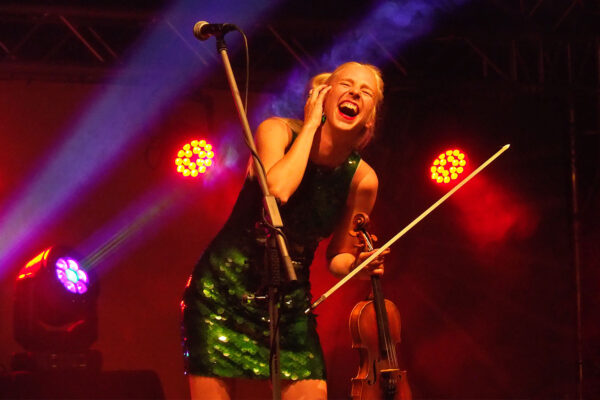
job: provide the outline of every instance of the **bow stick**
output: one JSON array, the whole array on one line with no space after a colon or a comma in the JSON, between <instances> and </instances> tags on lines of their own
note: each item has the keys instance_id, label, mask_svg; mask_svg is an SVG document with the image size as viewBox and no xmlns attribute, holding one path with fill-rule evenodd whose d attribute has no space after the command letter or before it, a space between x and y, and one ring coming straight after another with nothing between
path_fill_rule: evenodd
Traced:
<instances>
[{"instance_id":1,"label":"bow stick","mask_svg":"<svg viewBox=\"0 0 600 400\"><path fill-rule=\"evenodd\" d=\"M386 243L354 269L330 289L315 301L304 313L307 313L314 309L349 280L362 270L362 269L405 234L419 222L451 196L470 180L486 167L510 147L510 144L506 144L486 161L437 201Z\"/></svg>"}]
</instances>

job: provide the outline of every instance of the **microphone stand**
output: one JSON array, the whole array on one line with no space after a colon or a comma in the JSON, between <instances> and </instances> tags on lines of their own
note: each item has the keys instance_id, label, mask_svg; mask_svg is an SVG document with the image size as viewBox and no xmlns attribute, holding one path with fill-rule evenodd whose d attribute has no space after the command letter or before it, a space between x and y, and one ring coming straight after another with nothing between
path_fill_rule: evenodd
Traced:
<instances>
[{"instance_id":1,"label":"microphone stand","mask_svg":"<svg viewBox=\"0 0 600 400\"><path fill-rule=\"evenodd\" d=\"M223 32L216 35L217 43L217 50L221 55L226 75L242 127L246 142L252 151L254 171L263 194L263 205L269 224L270 231L267 240L265 258L269 271L268 299L269 303L269 315L271 350L270 370L273 396L274 400L281 400L281 374L279 362L280 357L278 325L279 321L279 297L280 281L279 276L280 266L279 261L283 262L289 282L297 280L294 268L284 239L281 233L283 225L275 197L271 195L268 189L265 173L262 168L262 164L258 160L256 148L234 75L230 64Z\"/></svg>"}]
</instances>

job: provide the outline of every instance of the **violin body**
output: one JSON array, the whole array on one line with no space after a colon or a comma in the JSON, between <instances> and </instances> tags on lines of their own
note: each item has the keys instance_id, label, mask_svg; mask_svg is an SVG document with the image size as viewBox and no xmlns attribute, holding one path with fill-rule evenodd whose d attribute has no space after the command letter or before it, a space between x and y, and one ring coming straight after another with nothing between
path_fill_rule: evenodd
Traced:
<instances>
[{"instance_id":1,"label":"violin body","mask_svg":"<svg viewBox=\"0 0 600 400\"><path fill-rule=\"evenodd\" d=\"M351 400L379 399L384 400L412 400L412 395L405 371L400 371L397 367L397 360L389 360L386 354L382 355L380 350L382 346L377 326L376 306L373 300L365 300L356 304L351 313L349 322L352 339L352 348L358 349L360 354L360 364L358 374L351 380ZM393 346L400 342L401 324L400 314L394 303L386 299L384 302L388 321L389 337Z\"/></svg>"}]
</instances>

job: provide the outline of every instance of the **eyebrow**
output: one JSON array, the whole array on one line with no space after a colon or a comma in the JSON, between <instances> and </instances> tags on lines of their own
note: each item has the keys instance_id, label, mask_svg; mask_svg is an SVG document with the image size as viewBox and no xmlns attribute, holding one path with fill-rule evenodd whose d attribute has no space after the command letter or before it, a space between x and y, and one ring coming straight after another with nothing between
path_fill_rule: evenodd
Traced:
<instances>
[{"instance_id":1,"label":"eyebrow","mask_svg":"<svg viewBox=\"0 0 600 400\"><path fill-rule=\"evenodd\" d=\"M375 90L375 89L366 84L363 83L361 86L361 90L362 88L366 88L374 92ZM346 82L346 81L354 83L355 81L354 79L350 78L344 78L339 80L341 81L339 82Z\"/></svg>"}]
</instances>

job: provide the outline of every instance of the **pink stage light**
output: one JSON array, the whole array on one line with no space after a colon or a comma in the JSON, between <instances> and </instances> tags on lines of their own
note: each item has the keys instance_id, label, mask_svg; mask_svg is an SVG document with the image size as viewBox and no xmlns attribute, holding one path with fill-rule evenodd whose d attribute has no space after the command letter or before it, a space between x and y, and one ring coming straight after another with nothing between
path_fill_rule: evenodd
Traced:
<instances>
[{"instance_id":1,"label":"pink stage light","mask_svg":"<svg viewBox=\"0 0 600 400\"><path fill-rule=\"evenodd\" d=\"M79 264L73 259L69 257L64 257L57 260L55 264L55 270L57 277L66 289L73 293L84 294L87 290L87 286L89 283L87 274L84 270L80 269Z\"/></svg>"},{"instance_id":2,"label":"pink stage light","mask_svg":"<svg viewBox=\"0 0 600 400\"><path fill-rule=\"evenodd\" d=\"M177 172L181 174L185 177L195 178L206 173L208 169L214 165L213 159L214 157L213 147L204 140L193 140L190 142L185 144L178 152L175 161Z\"/></svg>"}]
</instances>

